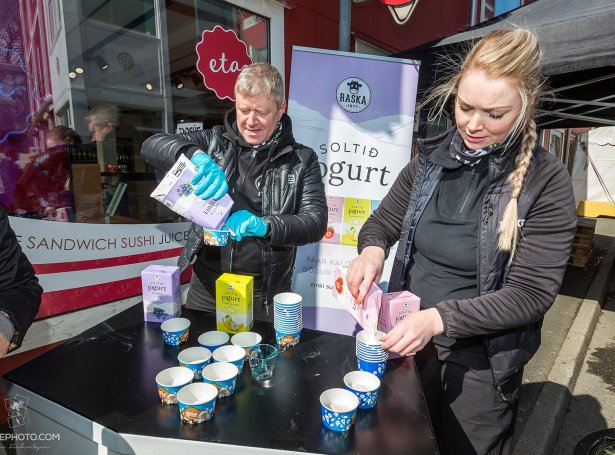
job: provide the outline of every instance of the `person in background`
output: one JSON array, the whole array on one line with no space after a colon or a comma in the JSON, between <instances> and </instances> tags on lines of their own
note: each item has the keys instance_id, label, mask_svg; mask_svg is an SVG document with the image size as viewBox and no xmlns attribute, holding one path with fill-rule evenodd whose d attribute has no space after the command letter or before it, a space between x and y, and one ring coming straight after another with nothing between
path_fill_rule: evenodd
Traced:
<instances>
[{"instance_id":1,"label":"person in background","mask_svg":"<svg viewBox=\"0 0 615 455\"><path fill-rule=\"evenodd\" d=\"M7 208L12 205L21 172L21 168L17 163L21 149L19 143L14 144L10 136L4 143L0 145L0 204Z\"/></svg>"},{"instance_id":2,"label":"person in background","mask_svg":"<svg viewBox=\"0 0 615 455\"><path fill-rule=\"evenodd\" d=\"M185 154L199 169L192 182L195 186L194 193L204 199L213 198L217 200L228 192L234 202L231 214L226 222L232 241L225 247L203 246L203 228L193 224L178 264L183 270L194 258L193 272L186 304L188 308L215 311L215 281L224 272L254 276L254 318L272 320L273 312L269 310L274 294L290 290L296 246L319 241L325 233L327 220L327 206L319 162L313 150L296 142L293 136L291 120L284 112L286 107L282 77L275 67L265 63L254 63L244 68L238 77L235 86L236 107L226 114L224 124L205 130L187 134L156 134L144 142L141 152L143 159L155 168L166 171L170 169L181 154Z\"/></svg>"},{"instance_id":3,"label":"person in background","mask_svg":"<svg viewBox=\"0 0 615 455\"><path fill-rule=\"evenodd\" d=\"M91 135L91 141L86 147L93 149L102 172L106 173L102 186L102 202L104 212L109 215L120 215L124 217L130 217L130 209L127 193L123 193L116 207L110 209L110 205L122 182L121 173L128 173L133 171L134 139L135 129L130 125L124 126L119 123L117 107L106 105L98 105L91 110L85 118Z\"/></svg>"},{"instance_id":4,"label":"person in background","mask_svg":"<svg viewBox=\"0 0 615 455\"><path fill-rule=\"evenodd\" d=\"M47 132L45 140L45 150L40 154L34 157L25 167L18 181L10 213L18 214L22 213L33 218L40 218L55 220L57 208L72 214L72 200L70 184L69 155L72 148L81 144L81 137L73 130L65 126L58 126Z\"/></svg>"},{"instance_id":5,"label":"person in background","mask_svg":"<svg viewBox=\"0 0 615 455\"><path fill-rule=\"evenodd\" d=\"M543 316L555 299L566 268L576 226L575 206L571 180L563 163L538 145L534 111L541 88L540 71L542 56L536 35L524 29L492 31L472 48L454 77L433 91L427 99L437 114L442 114L449 101L453 101L455 127L439 136L419 142L419 154L403 169L385 199L359 232L358 256L350 263L346 281L351 292L361 303L372 282L379 282L389 248L399 241L389 283L389 291L409 290L421 298L421 311L408 316L382 338L382 348L404 355L416 353L416 363L441 454L509 454L524 365L538 349Z\"/></svg>"},{"instance_id":6,"label":"person in background","mask_svg":"<svg viewBox=\"0 0 615 455\"><path fill-rule=\"evenodd\" d=\"M20 248L16 235L10 226L8 217L4 207L0 206L0 357L4 357L8 352L20 347L26 333L39 309L43 290L39 284L31 264Z\"/></svg>"}]
</instances>

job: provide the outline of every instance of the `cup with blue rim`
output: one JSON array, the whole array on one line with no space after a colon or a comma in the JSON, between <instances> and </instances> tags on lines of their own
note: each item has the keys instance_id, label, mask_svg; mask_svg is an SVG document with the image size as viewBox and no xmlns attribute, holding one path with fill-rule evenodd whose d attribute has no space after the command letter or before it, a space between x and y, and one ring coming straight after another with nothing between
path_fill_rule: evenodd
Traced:
<instances>
[{"instance_id":1,"label":"cup with blue rim","mask_svg":"<svg viewBox=\"0 0 615 455\"><path fill-rule=\"evenodd\" d=\"M201 346L192 347L182 350L178 355L178 359L180 366L188 368L193 371L195 380L202 379L201 372L204 367L209 364L212 356L212 354L210 350Z\"/></svg>"},{"instance_id":2,"label":"cup with blue rim","mask_svg":"<svg viewBox=\"0 0 615 455\"><path fill-rule=\"evenodd\" d=\"M302 299L301 295L290 292L283 292L275 295L273 299L274 303L274 328L276 332L276 342L278 347L282 351L299 343L302 329Z\"/></svg>"},{"instance_id":3,"label":"cup with blue rim","mask_svg":"<svg viewBox=\"0 0 615 455\"><path fill-rule=\"evenodd\" d=\"M371 373L379 377L383 376L386 369L386 365L388 358L388 351L382 350L380 339L385 334L380 331L375 331L361 330L356 336L356 351L358 370Z\"/></svg>"},{"instance_id":4,"label":"cup with blue rim","mask_svg":"<svg viewBox=\"0 0 615 455\"><path fill-rule=\"evenodd\" d=\"M219 347L213 351L212 356L214 362L227 362L237 366L240 375L243 370L243 367L245 359L246 353L245 349L239 346L233 345L225 345Z\"/></svg>"},{"instance_id":5,"label":"cup with blue rim","mask_svg":"<svg viewBox=\"0 0 615 455\"><path fill-rule=\"evenodd\" d=\"M204 422L213 418L216 400L218 396L218 389L211 384L199 382L189 384L183 387L177 394L178 405L182 422L192 424L199 424Z\"/></svg>"},{"instance_id":6,"label":"cup with blue rim","mask_svg":"<svg viewBox=\"0 0 615 455\"><path fill-rule=\"evenodd\" d=\"M236 365L226 362L214 362L204 367L202 371L203 382L212 384L214 386L218 389L218 398L221 398L231 396L235 390L236 383L239 370Z\"/></svg>"},{"instance_id":7,"label":"cup with blue rim","mask_svg":"<svg viewBox=\"0 0 615 455\"><path fill-rule=\"evenodd\" d=\"M359 404L359 400L356 395L348 390L340 388L334 388L323 391L320 397L322 423L328 428L335 431L348 431L354 423L356 418L357 411Z\"/></svg>"},{"instance_id":8,"label":"cup with blue rim","mask_svg":"<svg viewBox=\"0 0 615 455\"><path fill-rule=\"evenodd\" d=\"M193 381L194 377L193 371L186 368L175 366L177 367L171 367L161 371L157 374L155 380L157 384L158 392L160 400L164 404L174 405L177 404L177 394L181 389L183 387L189 384Z\"/></svg>"},{"instance_id":9,"label":"cup with blue rim","mask_svg":"<svg viewBox=\"0 0 615 455\"><path fill-rule=\"evenodd\" d=\"M228 244L229 234L229 230L217 230L203 229L203 240L205 245L212 246L216 246L223 247Z\"/></svg>"},{"instance_id":10,"label":"cup with blue rim","mask_svg":"<svg viewBox=\"0 0 615 455\"><path fill-rule=\"evenodd\" d=\"M233 345L242 347L246 352L246 359L248 359L250 353L254 348L256 346L261 343L262 339L261 335L255 332L241 332L232 336L230 340L231 344Z\"/></svg>"},{"instance_id":11,"label":"cup with blue rim","mask_svg":"<svg viewBox=\"0 0 615 455\"><path fill-rule=\"evenodd\" d=\"M228 333L221 331L210 331L200 334L197 340L200 345L208 349L212 352L219 347L227 344L230 337Z\"/></svg>"},{"instance_id":12,"label":"cup with blue rim","mask_svg":"<svg viewBox=\"0 0 615 455\"><path fill-rule=\"evenodd\" d=\"M172 346L177 346L186 342L187 342L189 334L190 320L183 318L172 318L162 322L160 327L163 334L163 340L165 344Z\"/></svg>"},{"instance_id":13,"label":"cup with blue rim","mask_svg":"<svg viewBox=\"0 0 615 455\"><path fill-rule=\"evenodd\" d=\"M359 409L368 409L373 407L376 403L381 383L380 379L377 376L370 372L362 371L351 371L345 375L343 379L345 386L345 388L355 394L359 400Z\"/></svg>"}]
</instances>

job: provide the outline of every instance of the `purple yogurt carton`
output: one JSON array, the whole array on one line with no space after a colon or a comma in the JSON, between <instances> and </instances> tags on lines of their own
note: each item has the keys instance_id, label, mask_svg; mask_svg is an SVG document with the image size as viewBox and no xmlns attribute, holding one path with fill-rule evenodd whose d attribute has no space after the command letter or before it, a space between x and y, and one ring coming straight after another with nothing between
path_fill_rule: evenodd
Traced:
<instances>
[{"instance_id":1,"label":"purple yogurt carton","mask_svg":"<svg viewBox=\"0 0 615 455\"><path fill-rule=\"evenodd\" d=\"M227 193L217 201L212 198L205 200L194 194L191 180L198 169L183 153L176 163L167 173L161 182L150 195L175 212L206 229L219 230L229 216L233 201Z\"/></svg>"},{"instance_id":2,"label":"purple yogurt carton","mask_svg":"<svg viewBox=\"0 0 615 455\"><path fill-rule=\"evenodd\" d=\"M150 265L141 272L144 313L144 320L148 322L156 322L161 323L168 319L180 316L181 309L180 270L178 266Z\"/></svg>"}]
</instances>

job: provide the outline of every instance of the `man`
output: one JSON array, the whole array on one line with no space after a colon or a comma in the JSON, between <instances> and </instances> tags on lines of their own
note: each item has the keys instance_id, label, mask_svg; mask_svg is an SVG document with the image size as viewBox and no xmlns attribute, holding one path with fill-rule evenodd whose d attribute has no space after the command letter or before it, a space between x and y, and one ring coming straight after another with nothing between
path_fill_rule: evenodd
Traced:
<instances>
[{"instance_id":1,"label":"man","mask_svg":"<svg viewBox=\"0 0 615 455\"><path fill-rule=\"evenodd\" d=\"M255 63L244 68L237 79L235 87L236 107L226 114L224 124L211 129L187 134L157 134L145 141L141 151L143 159L156 168L165 171L171 168L178 157L183 153L199 168L193 182L195 193L204 199L212 197L218 201L228 191L234 202L232 212L226 223L232 240L226 247L203 246L203 229L193 224L185 247L177 264L183 269L196 257L186 304L188 308L210 311L215 310L215 281L224 272L254 276L254 318L269 320L274 316L270 308L274 294L290 289L296 250L296 246L319 241L325 233L327 218L327 206L319 163L315 151L294 141L290 117L284 113L286 106L282 77L275 67L265 63Z\"/></svg>"},{"instance_id":2,"label":"man","mask_svg":"<svg viewBox=\"0 0 615 455\"><path fill-rule=\"evenodd\" d=\"M23 253L20 247L14 232L10 227L8 217L4 208L0 204L0 357L4 357L8 352L19 347L39 308L43 291L39 284L31 264Z\"/></svg>"}]
</instances>

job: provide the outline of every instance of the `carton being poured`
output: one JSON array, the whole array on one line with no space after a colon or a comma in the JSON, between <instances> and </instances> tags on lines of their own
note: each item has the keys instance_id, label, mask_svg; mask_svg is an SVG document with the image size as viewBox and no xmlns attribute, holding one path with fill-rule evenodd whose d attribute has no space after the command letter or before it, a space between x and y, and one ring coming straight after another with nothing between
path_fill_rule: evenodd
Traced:
<instances>
[{"instance_id":1,"label":"carton being poured","mask_svg":"<svg viewBox=\"0 0 615 455\"><path fill-rule=\"evenodd\" d=\"M181 156L152 193L151 196L175 212L212 232L218 231L226 221L234 201L227 194L217 201L212 198L204 200L200 197L194 194L191 182L198 168L183 154Z\"/></svg>"},{"instance_id":2,"label":"carton being poured","mask_svg":"<svg viewBox=\"0 0 615 455\"><path fill-rule=\"evenodd\" d=\"M387 333L409 314L420 310L420 298L408 291L404 291L389 293L384 293L372 283L369 291L362 305L358 304L348 289L346 281L346 269L337 267L334 273L334 283L333 294L336 298L365 330L375 335L376 330ZM399 358L398 354L390 352L389 359Z\"/></svg>"},{"instance_id":3,"label":"carton being poured","mask_svg":"<svg viewBox=\"0 0 615 455\"><path fill-rule=\"evenodd\" d=\"M372 283L362 305L358 304L347 287L346 278L347 269L338 266L335 270L334 275L334 280L333 295L346 309L352 315L362 328L374 334L377 328L381 305L381 300L383 293L377 286Z\"/></svg>"}]
</instances>

